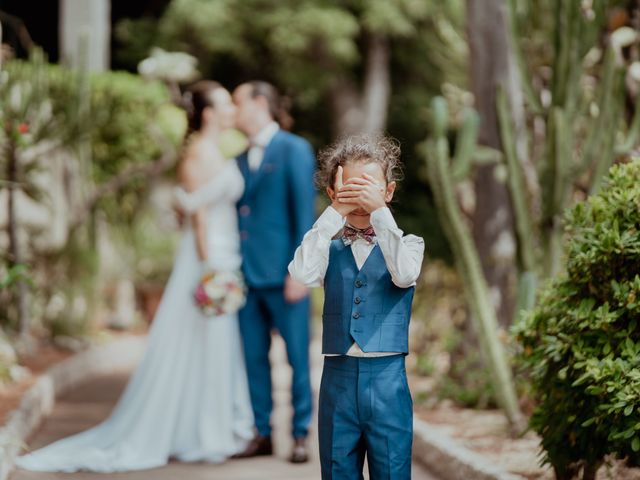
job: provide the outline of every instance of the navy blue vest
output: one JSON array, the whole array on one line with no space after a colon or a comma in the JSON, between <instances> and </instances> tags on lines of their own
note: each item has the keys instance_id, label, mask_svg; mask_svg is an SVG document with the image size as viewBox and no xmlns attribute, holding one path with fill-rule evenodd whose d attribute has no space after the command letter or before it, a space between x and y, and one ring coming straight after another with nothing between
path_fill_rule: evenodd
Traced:
<instances>
[{"instance_id":1,"label":"navy blue vest","mask_svg":"<svg viewBox=\"0 0 640 480\"><path fill-rule=\"evenodd\" d=\"M345 354L355 341L364 352L391 352L408 353L408 329L415 287L401 288L394 286L379 245L374 247L361 270L359 271L350 247L343 244L342 240L338 239L331 242L328 268L324 280L325 297L323 315L323 354Z\"/></svg>"}]
</instances>

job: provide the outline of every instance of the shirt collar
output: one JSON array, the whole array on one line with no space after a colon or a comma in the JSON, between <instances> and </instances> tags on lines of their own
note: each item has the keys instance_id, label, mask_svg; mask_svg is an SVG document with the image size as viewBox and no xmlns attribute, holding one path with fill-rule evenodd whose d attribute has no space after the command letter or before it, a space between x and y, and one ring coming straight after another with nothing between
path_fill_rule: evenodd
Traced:
<instances>
[{"instance_id":1,"label":"shirt collar","mask_svg":"<svg viewBox=\"0 0 640 480\"><path fill-rule=\"evenodd\" d=\"M273 121L268 124L253 137L251 143L255 145L259 145L263 147L267 147L280 128L277 122Z\"/></svg>"}]
</instances>

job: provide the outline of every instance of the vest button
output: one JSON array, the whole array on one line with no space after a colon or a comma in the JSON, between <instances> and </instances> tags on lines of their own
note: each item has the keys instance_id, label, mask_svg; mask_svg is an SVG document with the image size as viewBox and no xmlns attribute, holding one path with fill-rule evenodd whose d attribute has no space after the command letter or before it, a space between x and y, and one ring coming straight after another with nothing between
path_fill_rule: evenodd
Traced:
<instances>
[{"instance_id":1,"label":"vest button","mask_svg":"<svg viewBox=\"0 0 640 480\"><path fill-rule=\"evenodd\" d=\"M363 285L362 281L358 279L358 280L355 281L355 287L359 288Z\"/></svg>"},{"instance_id":2,"label":"vest button","mask_svg":"<svg viewBox=\"0 0 640 480\"><path fill-rule=\"evenodd\" d=\"M359 297L355 297L354 302L356 304L360 304L361 302L361 298Z\"/></svg>"},{"instance_id":3,"label":"vest button","mask_svg":"<svg viewBox=\"0 0 640 480\"><path fill-rule=\"evenodd\" d=\"M358 312L354 312L356 313L353 313L352 317L355 319L358 319L360 317L360 313Z\"/></svg>"}]
</instances>

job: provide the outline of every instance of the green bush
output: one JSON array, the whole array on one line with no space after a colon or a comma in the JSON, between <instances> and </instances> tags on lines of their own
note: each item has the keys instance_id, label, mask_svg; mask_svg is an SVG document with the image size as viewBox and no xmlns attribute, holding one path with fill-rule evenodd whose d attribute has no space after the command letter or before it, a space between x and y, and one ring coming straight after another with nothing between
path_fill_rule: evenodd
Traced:
<instances>
[{"instance_id":1,"label":"green bush","mask_svg":"<svg viewBox=\"0 0 640 480\"><path fill-rule=\"evenodd\" d=\"M167 147L175 148L180 144L186 125L184 114L176 107L172 105L168 89L160 82L146 80L137 75L124 72L105 72L86 75L58 65L49 64L39 53L29 61L17 60L7 62L0 77L2 89L7 95L0 95L0 120L4 123L18 124L24 121L29 127L29 143L55 140L54 144L81 149L86 145L83 140L89 142L90 158L89 181L99 187L132 165L148 163L160 157ZM131 221L141 206L149 185L148 178L131 178L119 191L102 199L100 207L106 211L111 221ZM15 96L22 98L19 108L11 108ZM80 151L78 156L84 161L87 152ZM34 163L47 161L44 157ZM3 133L0 129L0 141Z\"/></svg>"},{"instance_id":2,"label":"green bush","mask_svg":"<svg viewBox=\"0 0 640 480\"><path fill-rule=\"evenodd\" d=\"M93 177L98 185L107 181L131 165L148 163L160 157L167 146L175 147L180 143L186 124L183 113L171 104L167 88L161 83L147 81L136 75L123 72L104 72L91 77L91 103L90 107L91 157L93 168ZM101 206L107 213L109 220L116 222L126 221L131 222L139 211L149 187L148 179L143 177L132 178L128 185L114 194L102 199Z\"/></svg>"},{"instance_id":3,"label":"green bush","mask_svg":"<svg viewBox=\"0 0 640 480\"><path fill-rule=\"evenodd\" d=\"M17 178L13 179L18 188L35 200L44 203L48 200L46 191L41 192L35 180L38 170L46 170L51 151L63 149L68 155L70 178L74 181L67 186L82 193L73 196L75 204L68 225L69 232L67 244L55 249L25 251L34 280L34 301L29 306L32 315L54 335L82 334L87 328L94 313L91 308L99 297L96 290L98 270L96 251L96 211L104 212L110 224L129 229L144 206L151 182L148 175L130 175L131 168L146 167L180 144L186 124L184 114L172 104L168 89L161 82L147 81L136 75L121 72L85 73L49 63L39 50L28 61L14 60L5 63L0 73L0 167L4 173L10 159L18 158ZM18 323L13 291L2 287L4 271L0 264L0 324L14 330ZM166 169L172 159L167 156ZM51 304L64 306L50 309ZM6 255L0 251L0 261Z\"/></svg>"},{"instance_id":4,"label":"green bush","mask_svg":"<svg viewBox=\"0 0 640 480\"><path fill-rule=\"evenodd\" d=\"M538 306L515 327L515 334L522 347L520 359L529 370L537 405L530 421L531 427L541 435L546 461L553 466L559 479L574 478L582 468L584 478L593 478L605 455L614 454L619 457L627 457L631 465L640 463L640 314L640 159L614 167L601 192L569 211L566 217L568 240L566 273L551 282L541 294Z\"/></svg>"}]
</instances>

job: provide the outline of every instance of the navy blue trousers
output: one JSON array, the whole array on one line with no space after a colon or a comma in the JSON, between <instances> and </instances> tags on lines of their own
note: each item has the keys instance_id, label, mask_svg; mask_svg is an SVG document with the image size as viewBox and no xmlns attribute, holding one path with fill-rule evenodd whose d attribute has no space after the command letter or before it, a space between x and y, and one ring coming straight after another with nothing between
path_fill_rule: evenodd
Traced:
<instances>
[{"instance_id":1,"label":"navy blue trousers","mask_svg":"<svg viewBox=\"0 0 640 480\"><path fill-rule=\"evenodd\" d=\"M363 467L366 454L371 480L410 480L411 469L413 426L413 407L405 370L405 358L402 354L384 357L364 358L341 356L326 356L321 382L319 408L319 439L322 480L350 480L363 479Z\"/></svg>"},{"instance_id":2,"label":"navy blue trousers","mask_svg":"<svg viewBox=\"0 0 640 480\"><path fill-rule=\"evenodd\" d=\"M285 301L282 288L271 288L257 289L249 288L246 305L239 313L239 324L243 341L250 394L257 431L262 436L271 436L271 426L270 419L273 407L271 375L269 356L272 329L276 329L285 341L288 360L293 370L292 391L292 404L294 412L292 422L292 433L295 438L306 437L312 414L312 394L310 381L309 360L310 325L309 319L310 311L310 302L308 298L294 304L289 304Z\"/></svg>"}]
</instances>

